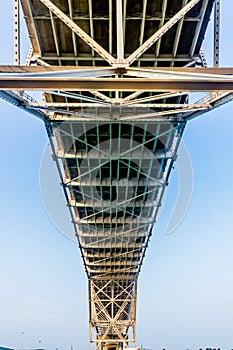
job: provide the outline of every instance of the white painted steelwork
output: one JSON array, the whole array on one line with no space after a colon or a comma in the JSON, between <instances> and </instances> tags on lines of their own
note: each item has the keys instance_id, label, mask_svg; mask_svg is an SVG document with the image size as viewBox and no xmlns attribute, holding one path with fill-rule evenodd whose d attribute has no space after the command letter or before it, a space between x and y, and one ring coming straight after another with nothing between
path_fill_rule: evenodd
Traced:
<instances>
[{"instance_id":1,"label":"white painted steelwork","mask_svg":"<svg viewBox=\"0 0 233 350\"><path fill-rule=\"evenodd\" d=\"M233 69L208 69L201 45L215 0L178 0L172 6L168 0L149 1L109 0L105 2L89 0L78 1L70 0L20 0L23 10L31 43L26 66L19 66L19 28L18 1L15 0L15 66L0 66L0 97L44 121L64 192L88 278L89 296L90 345L95 344L96 350L106 350L136 348L136 315L137 281L154 223L156 222L162 199L187 121L233 100ZM218 11L220 1L216 0L214 55L216 68L219 63ZM23 90L43 90L43 102L38 103ZM190 93L204 91L203 99L190 103Z\"/></svg>"}]
</instances>

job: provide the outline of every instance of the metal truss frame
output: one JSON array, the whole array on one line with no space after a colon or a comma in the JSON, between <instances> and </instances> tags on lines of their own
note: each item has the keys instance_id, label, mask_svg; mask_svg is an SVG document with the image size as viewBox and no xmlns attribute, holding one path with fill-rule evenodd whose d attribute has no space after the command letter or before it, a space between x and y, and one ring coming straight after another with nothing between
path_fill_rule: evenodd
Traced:
<instances>
[{"instance_id":1,"label":"metal truss frame","mask_svg":"<svg viewBox=\"0 0 233 350\"><path fill-rule=\"evenodd\" d=\"M127 58L127 63L130 65L137 59L147 50L156 42L170 29L180 20L184 18L185 14L191 10L200 0L190 0L189 3L184 6L180 11L161 27L148 39L134 52Z\"/></svg>"},{"instance_id":2,"label":"metal truss frame","mask_svg":"<svg viewBox=\"0 0 233 350\"><path fill-rule=\"evenodd\" d=\"M36 22L42 15L34 14L31 0L21 0L32 44L27 57L26 66L20 66L20 41L19 0L14 0L14 49L14 66L0 66L0 97L14 105L41 119L45 124L66 200L68 206L88 278L89 296L89 327L90 345L95 344L96 350L106 350L136 347L136 316L137 282L142 263L168 180L187 121L197 117L233 100L233 68L219 68L219 22L220 0L215 1L214 68L207 68L203 50L197 53L196 48L202 32L205 16L210 0L182 0L180 10L169 18L167 14L168 0L162 0L161 16L149 20L159 22L159 28L145 41L147 20L147 0L142 0L142 13L140 19L140 32L138 48L129 54L125 52L127 13L127 0L115 0L116 38L113 37L113 0L109 0L108 33L108 49L97 42L94 31L93 2L88 0L89 35L78 23L72 0L64 0L69 6L66 14L50 0L38 0L47 10L46 20L50 21L52 37L55 49L54 55L44 52ZM177 54L184 25L191 22L197 23L187 55ZM61 21L71 32L73 52L62 53L57 25ZM172 29L175 33L173 48L169 54L161 54L162 39ZM41 90L44 98L39 102L29 96L24 90ZM79 53L79 39L89 48L89 54ZM201 11L198 16L187 16L198 3ZM196 92L203 92L203 97L197 101L191 97ZM78 66L81 61L90 62L91 66ZM64 62L74 62L75 66L62 66ZM171 67L158 68L162 61ZM49 61L56 61L58 65L50 66ZM117 44L114 54L114 38ZM107 147L101 147L108 139ZM126 142L128 149L121 147ZM149 62L151 67L143 66ZM114 193L118 195L113 201ZM180 69L176 64L183 65Z\"/></svg>"},{"instance_id":3,"label":"metal truss frame","mask_svg":"<svg viewBox=\"0 0 233 350\"><path fill-rule=\"evenodd\" d=\"M116 0L117 30L117 58L114 58L111 53L112 49L112 0L109 0L109 52L96 42L93 38L93 26L92 5L91 1L88 1L89 6L90 36L75 23L72 8L72 1L68 0L69 8L69 17L49 0L40 0L49 10L53 34L57 52L57 56L50 57L51 60L57 60L60 65L62 60L76 60L77 66L79 60L82 60L82 57L77 57L77 48L76 35L80 37L92 50L92 58L84 57L85 60L90 59L94 64L95 60L102 59L112 66L123 66L127 67L137 60L139 66L141 61L147 59L141 56L156 42L155 58L149 57L150 61L155 59L155 66L157 62L166 60L166 57L158 57L159 50L162 36L178 22L178 26L172 56L168 58L172 66L176 60L187 60L191 56L190 64L195 66L195 62L200 61L199 56L194 57L194 50L198 34L198 29L195 34L189 55L185 58L179 57L176 54L182 27L184 21L199 21L198 27L200 30L203 18L199 19L195 18L185 17L185 15L202 0L190 0L188 3L184 0L181 9L178 13L168 20L165 19L167 4L167 0L163 0L162 16L159 28L147 41L143 43L144 32L145 30L147 0L143 0L143 11L141 23L140 47L128 57L124 58L124 48L123 44L125 40L126 10L127 0ZM58 43L58 38L55 27L53 14L72 30L72 39L74 50L74 56L70 56L62 57L59 50ZM21 0L23 6L28 18L31 17L32 21L28 23L29 30L31 31L35 24L31 9L26 0ZM36 49L35 54L32 60L38 60L46 65L46 58L41 55L42 50L38 48L39 42L38 38L34 38ZM202 11L204 14L205 6L208 0L204 0ZM96 52L97 57L93 56ZM158 18L153 19L158 21Z\"/></svg>"},{"instance_id":4,"label":"metal truss frame","mask_svg":"<svg viewBox=\"0 0 233 350\"><path fill-rule=\"evenodd\" d=\"M101 181L97 182L92 180L91 173L99 169L110 161L116 159L116 154L101 148L101 141L95 147L73 133L72 127L68 133L62 125L57 127L54 142L54 157L58 164L65 193L67 198L67 202L72 214L80 247L89 279L89 309L90 345L95 344L96 349L106 349L110 347L121 348L136 347L136 304L137 280L141 265L151 233L152 227L160 207L161 201L178 147L184 126L179 126L175 135L171 124L166 131L159 130L162 124L158 123L156 134L144 143L143 148L150 142L155 142L159 139L165 137L167 146L172 140L171 153L163 154L157 153L158 159L169 161L164 171L159 167L156 174L150 175L155 163L149 154L145 164L146 154L141 148L142 144L133 146L133 132L130 141L132 147L122 153L118 152L117 157L121 159L121 164L128 166L128 173L135 167L127 164L124 159L138 160L139 169L147 164L149 170L145 175L143 182L135 178L133 185L150 186L150 190L144 191L143 196L150 195L151 200L143 201L138 204L150 210L150 215L135 214L133 219L129 207L134 208L138 195L130 196L130 200L117 201L115 205L96 198L94 192L86 192L84 187L101 185ZM79 159L86 160L87 165L86 172L71 178L66 162L69 158L78 162ZM92 146L93 152L73 153L72 148L66 153L64 139L68 137L71 141L72 146L77 141L83 143L87 148ZM128 181L105 181L105 185L118 187L125 186L126 195L127 199ZM112 217L110 221L103 215L108 212L114 213L114 209L124 213L125 217L119 220ZM98 213L91 213L85 212L85 216L79 217L80 206L86 210L85 206L98 208ZM102 223L112 225L119 225L118 229L110 228L102 233L97 227ZM83 198L83 204L76 201L74 194L78 192ZM113 248L117 251L109 255L108 250ZM143 129L146 136L147 126L143 122ZM98 160L95 169L91 162ZM84 186L80 191L73 186ZM134 243L143 238L144 243ZM83 130L88 125L83 121ZM122 139L118 141L118 150L121 144ZM87 224L87 230L84 229Z\"/></svg>"},{"instance_id":5,"label":"metal truss frame","mask_svg":"<svg viewBox=\"0 0 233 350\"><path fill-rule=\"evenodd\" d=\"M73 33L77 34L87 45L105 60L112 66L129 66L137 59L165 34L172 27L180 20L184 18L185 14L191 10L200 0L192 0L187 4L174 16L164 25L165 14L164 12L163 19L161 22L163 25L145 42L134 52L126 59L124 57L123 36L123 22L122 18L123 12L122 0L117 0L117 45L117 60L110 54L77 25L72 19L67 16L56 6L49 0L39 0L50 10L50 14L52 23L53 33L55 40L58 56L60 56L58 46L58 42L52 15L51 12L55 15L67 25L71 29ZM146 7L144 2L144 15L143 17L142 28L145 21L145 11ZM143 35L140 41L142 42ZM90 20L91 18L91 12L90 14ZM164 5L164 10L166 7Z\"/></svg>"},{"instance_id":6,"label":"metal truss frame","mask_svg":"<svg viewBox=\"0 0 233 350\"><path fill-rule=\"evenodd\" d=\"M43 119L50 118L55 121L62 120L75 120L130 121L138 119L156 121L188 120L191 114L198 115L211 110L220 105L223 99L225 103L232 100L233 80L233 69L227 68L206 69L201 68L159 69L131 68L125 69L121 77L113 78L119 70L114 68L105 68L79 69L74 67L70 70L62 70L52 66L51 70L40 68L38 73L34 67L25 67L21 69L15 70L14 66L2 66L0 70L0 95L4 98L33 114L39 116ZM66 97L66 102L38 102L23 92L30 89L34 90L41 89L50 94ZM185 95L196 91L208 93L202 99L193 103L169 103L169 98ZM137 91L123 98L119 98L119 95L110 99L106 94L96 91L97 87L101 91L117 91L122 92ZM142 98L137 98L141 93L148 91L156 93ZM92 91L95 97L85 96L84 91ZM155 103L165 98L167 102ZM81 90L83 94L76 94L77 90ZM74 100L70 103L67 98ZM68 91L64 90L66 85Z\"/></svg>"},{"instance_id":7,"label":"metal truss frame","mask_svg":"<svg viewBox=\"0 0 233 350\"><path fill-rule=\"evenodd\" d=\"M126 284L125 280L108 279L101 282L101 283L97 280L89 280L89 296L90 324L90 343L96 343L95 349L103 349L104 347L108 348L108 344L117 348L128 348L132 343L134 348L136 347L136 317L137 283L136 279L128 280ZM94 337L93 334L93 329L94 331Z\"/></svg>"},{"instance_id":8,"label":"metal truss frame","mask_svg":"<svg viewBox=\"0 0 233 350\"><path fill-rule=\"evenodd\" d=\"M84 31L71 19L67 16L56 6L49 0L40 0L50 11L60 19L76 34L89 46L91 47L91 49L95 51L102 57L111 65L115 62L115 60L113 56L108 53L105 49L94 40ZM57 38L57 36L55 32L54 33L54 37ZM55 26L52 27L55 28Z\"/></svg>"}]
</instances>

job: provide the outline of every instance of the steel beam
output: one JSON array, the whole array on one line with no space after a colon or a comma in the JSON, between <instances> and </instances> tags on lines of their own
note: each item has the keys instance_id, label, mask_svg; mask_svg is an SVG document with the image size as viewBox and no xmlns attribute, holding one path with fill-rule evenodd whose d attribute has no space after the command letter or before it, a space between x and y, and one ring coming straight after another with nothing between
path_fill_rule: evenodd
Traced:
<instances>
[{"instance_id":1,"label":"steel beam","mask_svg":"<svg viewBox=\"0 0 233 350\"><path fill-rule=\"evenodd\" d=\"M117 74L118 68L99 66L91 67L93 66L50 66L52 65L44 66L28 66L20 65L22 66L8 65L0 65L0 73L11 74L15 73L20 74L30 74L34 73L41 74L47 73L54 74L59 74L63 75L67 74L74 75L82 77L94 77L99 76L110 75L109 76ZM143 67L139 68L135 67L130 67L122 69L122 75L129 71L130 72L143 72L147 73L151 72L151 74L158 73L180 73L184 74L188 73L209 75L209 74L220 75L233 75L233 68L228 67L215 68L211 67L206 68L198 67Z\"/></svg>"},{"instance_id":2,"label":"steel beam","mask_svg":"<svg viewBox=\"0 0 233 350\"><path fill-rule=\"evenodd\" d=\"M215 0L214 19L214 57L213 59L214 63L214 67L219 67L219 52L220 52L219 48L220 42L219 44L220 32L220 0Z\"/></svg>"},{"instance_id":3,"label":"steel beam","mask_svg":"<svg viewBox=\"0 0 233 350\"><path fill-rule=\"evenodd\" d=\"M76 35L73 30L72 33L72 40L73 44L74 54L76 56L78 55L77 44L77 39ZM73 21L73 0L68 0L69 14L72 21Z\"/></svg>"},{"instance_id":4,"label":"steel beam","mask_svg":"<svg viewBox=\"0 0 233 350\"><path fill-rule=\"evenodd\" d=\"M38 110L33 110L27 109L27 106L31 103L35 103L36 101L34 100L28 95L24 92L19 94L17 91L1 91L0 89L0 98L1 98L11 104L18 107L19 108L25 110L32 115L44 121L46 121L50 120L51 116L50 112Z\"/></svg>"},{"instance_id":5,"label":"steel beam","mask_svg":"<svg viewBox=\"0 0 233 350\"><path fill-rule=\"evenodd\" d=\"M122 0L116 0L116 14L117 32L117 63L123 63L124 57L124 45L123 28L122 9Z\"/></svg>"},{"instance_id":6,"label":"steel beam","mask_svg":"<svg viewBox=\"0 0 233 350\"><path fill-rule=\"evenodd\" d=\"M111 65L115 63L115 58L111 55L100 45L84 31L73 21L66 15L56 6L49 0L38 0L41 2L51 11L61 20L89 46L108 62Z\"/></svg>"},{"instance_id":7,"label":"steel beam","mask_svg":"<svg viewBox=\"0 0 233 350\"><path fill-rule=\"evenodd\" d=\"M178 23L177 30L176 29L176 34L173 48L172 55L174 57L176 56L179 43L182 29L184 21L184 17L182 17ZM182 8L183 7L187 4L188 0L183 0L182 4ZM174 64L174 60L172 63L172 67Z\"/></svg>"},{"instance_id":8,"label":"steel beam","mask_svg":"<svg viewBox=\"0 0 233 350\"><path fill-rule=\"evenodd\" d=\"M206 9L209 2L209 0L203 0L203 2L201 10L201 16L200 20L197 24L196 31L195 29L195 34L192 40L192 45L190 51L190 57L193 57L194 55L197 43L199 37L203 22L206 13Z\"/></svg>"},{"instance_id":9,"label":"steel beam","mask_svg":"<svg viewBox=\"0 0 233 350\"><path fill-rule=\"evenodd\" d=\"M162 10L160 22L159 28L163 27L164 26L165 18L166 13L167 5L168 0L163 0L162 6ZM161 42L161 37L157 40L155 50L155 56L158 57L159 55L160 48Z\"/></svg>"},{"instance_id":10,"label":"steel beam","mask_svg":"<svg viewBox=\"0 0 233 350\"><path fill-rule=\"evenodd\" d=\"M51 10L49 11L50 15L51 23L53 36L55 44L57 56L59 57L60 55L60 49L58 37L57 32L56 26L53 13Z\"/></svg>"},{"instance_id":11,"label":"steel beam","mask_svg":"<svg viewBox=\"0 0 233 350\"><path fill-rule=\"evenodd\" d=\"M53 90L62 91L66 90L73 91L97 91L95 90L104 91L136 91L138 90L164 92L168 91L187 92L197 91L201 92L214 91L218 90L223 91L233 91L233 79L231 76L211 78L205 78L204 75L194 80L190 78L182 79L168 79L120 78L119 79L113 78L100 78L96 79L90 78L68 78L34 77L21 77L6 76L0 75L0 90Z\"/></svg>"},{"instance_id":12,"label":"steel beam","mask_svg":"<svg viewBox=\"0 0 233 350\"><path fill-rule=\"evenodd\" d=\"M53 60L61 65L68 62L78 65L79 61L89 61L91 67L0 67L0 88L6 88L0 95L15 105L42 118L45 122L57 168L89 280L90 343L95 343L97 350L124 349L136 342L136 313L137 279L153 227L176 155L186 121L233 99L233 69L208 70L135 68L128 68L136 59L138 66L162 62L166 65L192 65L200 61L199 53L195 55L195 48L200 36L208 4L208 0L202 0L197 18L187 18L186 13L201 0L179 0L183 8L173 17L169 19L166 8L171 5L167 0L163 0L159 16L147 17L148 0L141 0L142 12L130 19L126 0L108 0L108 14L95 15L92 0L86 0L87 15L75 13L73 0L64 0L64 14L54 3L62 5L62 1L38 0L38 4L31 0L21 0L37 62L44 65ZM140 47L130 55L127 63L124 56L124 42L129 23L133 26L137 20L141 30L137 38ZM184 21L192 21L196 29L190 45L191 54L177 55ZM109 40L108 52L94 40L94 21L98 18L101 23L108 24L109 32L105 34L104 41ZM167 55L160 55L161 38L176 22L177 28L174 43ZM188 103L188 91L215 91L209 98L193 103ZM55 43L54 53L45 49L48 43L39 24L40 20L52 25L52 31L48 39ZM45 102L39 103L21 94L24 89L45 91ZM144 35L149 28L149 21L154 25L158 20L161 28L143 44ZM72 30L60 41L57 34L57 25L63 26L60 20ZM90 36L77 25L79 20L85 20L90 29ZM131 136L126 151L120 141L126 133ZM81 44L78 48L76 34L89 46L86 54ZM106 200L102 195L108 192L112 195L116 189L116 200ZM72 40L73 44L66 52L62 44L63 40ZM155 42L155 53L142 55ZM35 10L43 7L40 2L49 8L41 15ZM101 142L109 137L109 148L101 147ZM104 60L113 67L99 67ZM119 161L115 173L111 162ZM97 339L92 338L92 328L97 332ZM93 171L99 172L97 178L92 179ZM163 140L164 148L157 144L159 139ZM44 56L40 56L39 47L43 49ZM120 173L121 166L124 170L122 177ZM149 145L152 150L143 150ZM115 39L117 48L112 44ZM137 97L144 92L143 98ZM136 131L137 126L143 131Z\"/></svg>"},{"instance_id":13,"label":"steel beam","mask_svg":"<svg viewBox=\"0 0 233 350\"><path fill-rule=\"evenodd\" d=\"M139 43L140 47L143 43L145 28L146 13L147 5L147 0L143 0L142 18L141 25L140 34Z\"/></svg>"},{"instance_id":14,"label":"steel beam","mask_svg":"<svg viewBox=\"0 0 233 350\"><path fill-rule=\"evenodd\" d=\"M155 62L172 62L170 61L179 62L185 62L185 65L186 64L193 61L193 58L191 58L187 55L176 55L176 57L173 57L172 54L162 54L158 57L157 58L152 54L144 54L143 57L138 58L138 61L143 62L149 62L152 64ZM76 58L75 56L68 54L63 54L59 57L52 54L37 56L44 60L57 61L59 60L64 61L73 61L71 62L78 61L87 61L102 62L106 60L100 56L91 57L90 55L81 54L81 52ZM121 67L127 66L125 63L120 65L122 66ZM198 54L195 58L196 59L200 58ZM117 66L115 63L112 65ZM125 59L124 63L127 60Z\"/></svg>"},{"instance_id":15,"label":"steel beam","mask_svg":"<svg viewBox=\"0 0 233 350\"><path fill-rule=\"evenodd\" d=\"M103 104L93 103L85 103L63 102L44 102L38 103L37 102L29 104L29 106L39 108L48 108L46 109L53 108L98 108L103 107ZM182 109L193 108L206 108L210 107L210 103L199 103L181 104L163 103L165 104L159 103L134 103L133 106L137 108L150 108L165 109L176 108L181 110L182 112ZM120 107L123 104L119 104ZM114 98L113 101L113 106L114 104ZM176 96L175 93L174 96ZM65 114L65 109L64 112Z\"/></svg>"},{"instance_id":16,"label":"steel beam","mask_svg":"<svg viewBox=\"0 0 233 350\"><path fill-rule=\"evenodd\" d=\"M93 17L92 4L92 0L88 0L89 15L90 27L90 33L92 38L94 38L94 32ZM92 57L94 57L94 51L92 48ZM93 64L94 66L94 62L93 60Z\"/></svg>"},{"instance_id":17,"label":"steel beam","mask_svg":"<svg viewBox=\"0 0 233 350\"><path fill-rule=\"evenodd\" d=\"M134 105L137 104L143 103L144 105L144 102L150 102L152 103L153 101L166 99L176 97L180 97L188 94L185 92L172 92L170 93L166 93L151 95L147 97L136 99L128 100L130 99L125 98L122 103L123 107L125 105L129 107ZM132 93L131 97L133 95ZM135 95L136 97L136 94Z\"/></svg>"},{"instance_id":18,"label":"steel beam","mask_svg":"<svg viewBox=\"0 0 233 350\"><path fill-rule=\"evenodd\" d=\"M21 4L23 9L24 16L27 26L28 32L32 46L33 49L33 53L37 59L40 55L41 57L41 43L39 39L38 33L38 29L34 20L31 6L31 2L27 0L21 0Z\"/></svg>"},{"instance_id":19,"label":"steel beam","mask_svg":"<svg viewBox=\"0 0 233 350\"><path fill-rule=\"evenodd\" d=\"M19 4L19 0L14 0L14 64L16 65L20 65L20 23Z\"/></svg>"},{"instance_id":20,"label":"steel beam","mask_svg":"<svg viewBox=\"0 0 233 350\"><path fill-rule=\"evenodd\" d=\"M95 98L87 96L82 94L82 95L77 93L73 93L64 91L48 91L50 92L44 91L47 93L51 93L49 94L60 96L66 98L70 98L74 100L84 101L87 102L99 104L106 106L110 106L110 104L102 100Z\"/></svg>"}]
</instances>

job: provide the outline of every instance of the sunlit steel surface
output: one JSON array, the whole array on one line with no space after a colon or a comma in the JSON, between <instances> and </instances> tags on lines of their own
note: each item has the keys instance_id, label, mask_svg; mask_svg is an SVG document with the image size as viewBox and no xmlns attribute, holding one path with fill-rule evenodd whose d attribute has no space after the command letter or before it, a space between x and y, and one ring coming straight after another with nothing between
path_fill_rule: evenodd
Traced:
<instances>
[{"instance_id":1,"label":"sunlit steel surface","mask_svg":"<svg viewBox=\"0 0 233 350\"><path fill-rule=\"evenodd\" d=\"M21 0L23 10L32 46L27 57L27 67L0 67L0 79L1 97L43 120L48 134L83 259L88 278L89 288L90 342L95 344L97 349L108 349L136 347L136 305L138 276L173 164L177 155L177 150L187 121L232 100L232 70L208 70L203 52L201 47L214 2L214 0L160 0L156 1L138 0L79 0ZM15 63L19 64L18 0L15 0ZM42 102L37 102L24 92L24 90L40 89L44 91ZM188 91L207 91L203 98L195 102L190 102ZM215 29L215 67L218 67L219 35ZM216 2L215 21L219 20L219 1Z\"/></svg>"}]
</instances>

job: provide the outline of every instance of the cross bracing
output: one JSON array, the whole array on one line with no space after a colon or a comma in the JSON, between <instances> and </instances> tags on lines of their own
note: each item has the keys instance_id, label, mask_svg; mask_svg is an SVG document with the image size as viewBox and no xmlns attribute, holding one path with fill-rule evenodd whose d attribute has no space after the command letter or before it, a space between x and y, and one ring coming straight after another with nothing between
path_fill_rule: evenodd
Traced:
<instances>
[{"instance_id":1,"label":"cross bracing","mask_svg":"<svg viewBox=\"0 0 233 350\"><path fill-rule=\"evenodd\" d=\"M63 163L64 170L66 174L64 186L69 192L70 198L68 203L70 206L74 216L80 243L89 277L108 274L128 275L139 272L144 248L148 243L154 221L161 202L161 197L167 182L167 175L173 161L175 151L184 127L182 123L177 124L165 123L150 124L142 123L134 124L114 123L110 124L64 123L57 126L56 135L59 140L58 152L62 155L60 159ZM85 251L104 255L117 248L117 266L113 262L95 265L95 260L91 265ZM134 257L138 263L131 266L127 255L135 249ZM166 154L167 148L171 150L169 154ZM159 157L153 157L156 153ZM142 249L137 251L137 247Z\"/></svg>"},{"instance_id":2,"label":"cross bracing","mask_svg":"<svg viewBox=\"0 0 233 350\"><path fill-rule=\"evenodd\" d=\"M233 69L218 68L219 46L219 34L216 28L214 46L215 68L207 68L202 43L215 0L160 0L156 1L138 0L79 1L69 0L20 0L23 10L31 43L27 58L26 66L20 66L18 0L15 0L15 66L0 66L0 93L1 97L44 121L68 206L88 278L89 298L90 344L94 343L97 349L112 349L136 346L136 314L137 282L154 224L157 219L163 197L187 121L231 101L233 97ZM32 99L24 90L41 90L43 94L42 102ZM215 1L215 23L219 24L219 1ZM192 98L192 92L203 92L202 98L196 101Z\"/></svg>"},{"instance_id":3,"label":"cross bracing","mask_svg":"<svg viewBox=\"0 0 233 350\"><path fill-rule=\"evenodd\" d=\"M122 45L121 49L124 53L124 58L129 57L160 29L164 32L164 27L170 20L172 25L170 31L157 38L146 52L142 53L135 63L144 66L167 66L171 64L177 66L184 66L192 61L199 60L199 52L212 7L213 1L208 0L196 1L178 1L174 2L162 0L152 2L127 0L119 1L85 1L79 2L71 0L66 0L58 2L46 0L40 1L28 1L22 0L22 4L29 32L34 50L34 57L37 57L51 65L72 65L87 66L91 63L95 66L103 65L106 59L111 63L117 56L117 49ZM122 22L117 21L116 12L120 5L122 10L117 12L122 14ZM47 33L51 33L48 40ZM180 15L176 14L183 10ZM120 36L119 40L115 39Z\"/></svg>"}]
</instances>

